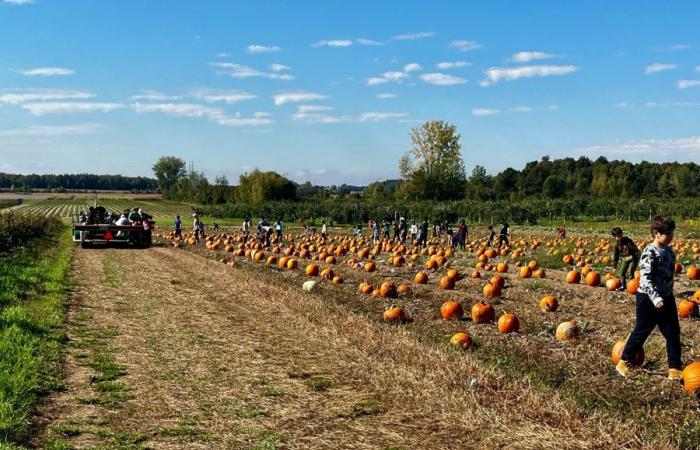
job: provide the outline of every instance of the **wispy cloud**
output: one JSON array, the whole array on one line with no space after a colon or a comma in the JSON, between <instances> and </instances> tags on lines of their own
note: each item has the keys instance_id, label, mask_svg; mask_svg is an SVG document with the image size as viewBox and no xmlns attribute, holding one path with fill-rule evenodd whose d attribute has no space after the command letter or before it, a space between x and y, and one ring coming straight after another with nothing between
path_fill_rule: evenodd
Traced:
<instances>
[{"instance_id":1,"label":"wispy cloud","mask_svg":"<svg viewBox=\"0 0 700 450\"><path fill-rule=\"evenodd\" d=\"M396 98L397 96L396 94L390 93L380 93L376 95L377 98L382 99Z\"/></svg>"},{"instance_id":2,"label":"wispy cloud","mask_svg":"<svg viewBox=\"0 0 700 450\"><path fill-rule=\"evenodd\" d=\"M464 52L478 49L484 46L474 41L458 40L454 40L449 44L448 48L454 48L460 51Z\"/></svg>"},{"instance_id":3,"label":"wispy cloud","mask_svg":"<svg viewBox=\"0 0 700 450\"><path fill-rule=\"evenodd\" d=\"M151 90L143 90L139 93L128 98L132 100L162 101L175 100L182 98L180 96L168 95L163 93L159 91Z\"/></svg>"},{"instance_id":4,"label":"wispy cloud","mask_svg":"<svg viewBox=\"0 0 700 450\"><path fill-rule=\"evenodd\" d=\"M378 41L370 39L364 38L359 38L355 40L356 43L360 45L373 46L380 46L385 45L388 43L386 42Z\"/></svg>"},{"instance_id":5,"label":"wispy cloud","mask_svg":"<svg viewBox=\"0 0 700 450\"><path fill-rule=\"evenodd\" d=\"M480 82L480 85L485 86L491 85L503 80L510 81L522 78L558 76L570 74L580 69L579 67L572 65L536 65L534 66L506 67L493 67L485 71L486 78Z\"/></svg>"},{"instance_id":6,"label":"wispy cloud","mask_svg":"<svg viewBox=\"0 0 700 450\"><path fill-rule=\"evenodd\" d=\"M633 108L642 107L655 108L662 107L660 108L669 107L696 107L700 106L700 102L690 102L686 101L682 102L660 102L651 101L647 102L638 104L625 102L618 102L613 105L614 108Z\"/></svg>"},{"instance_id":7,"label":"wispy cloud","mask_svg":"<svg viewBox=\"0 0 700 450\"><path fill-rule=\"evenodd\" d=\"M34 0L3 0L3 3L16 5L20 5L33 4L34 2Z\"/></svg>"},{"instance_id":8,"label":"wispy cloud","mask_svg":"<svg viewBox=\"0 0 700 450\"><path fill-rule=\"evenodd\" d=\"M225 113L221 108L189 103L134 103L129 106L137 113L161 113L169 116L178 117L203 118L210 120L224 126L232 127L265 125L274 123L274 121L268 118L269 113L255 113L252 118L244 118L238 113L232 116Z\"/></svg>"},{"instance_id":9,"label":"wispy cloud","mask_svg":"<svg viewBox=\"0 0 700 450\"><path fill-rule=\"evenodd\" d=\"M498 109L480 108L476 108L471 110L473 116L488 116L498 114L502 111Z\"/></svg>"},{"instance_id":10,"label":"wispy cloud","mask_svg":"<svg viewBox=\"0 0 700 450\"><path fill-rule=\"evenodd\" d=\"M645 74L649 74L654 73L670 70L676 69L678 65L674 64L655 63L645 67Z\"/></svg>"},{"instance_id":11,"label":"wispy cloud","mask_svg":"<svg viewBox=\"0 0 700 450\"><path fill-rule=\"evenodd\" d=\"M39 67L20 71L20 73L26 76L65 76L74 74L76 72L74 70L65 68L57 67Z\"/></svg>"},{"instance_id":12,"label":"wispy cloud","mask_svg":"<svg viewBox=\"0 0 700 450\"><path fill-rule=\"evenodd\" d=\"M314 47L348 47L353 45L353 41L349 39L339 39L335 40L321 40L311 45Z\"/></svg>"},{"instance_id":13,"label":"wispy cloud","mask_svg":"<svg viewBox=\"0 0 700 450\"><path fill-rule=\"evenodd\" d=\"M400 34L392 37L392 40L401 41L409 41L427 38L433 37L437 34L433 32L419 32L417 33L412 33Z\"/></svg>"},{"instance_id":14,"label":"wispy cloud","mask_svg":"<svg viewBox=\"0 0 700 450\"><path fill-rule=\"evenodd\" d=\"M617 155L627 157L648 157L657 159L662 158L672 158L677 161L681 157L685 157L690 159L700 157L700 135L695 137L662 139L651 139L620 141L616 141L610 144L604 145L597 145L575 149L578 154L608 155Z\"/></svg>"},{"instance_id":15,"label":"wispy cloud","mask_svg":"<svg viewBox=\"0 0 700 450\"><path fill-rule=\"evenodd\" d=\"M246 47L246 52L250 54L271 53L278 52L282 49L277 46L266 46L255 44L251 44Z\"/></svg>"},{"instance_id":16,"label":"wispy cloud","mask_svg":"<svg viewBox=\"0 0 700 450\"><path fill-rule=\"evenodd\" d=\"M23 90L5 93L0 93L0 102L7 104L21 104L30 102L43 101L68 100L87 99L95 97L95 95L89 92L68 90L60 90L43 89L39 90Z\"/></svg>"},{"instance_id":17,"label":"wispy cloud","mask_svg":"<svg viewBox=\"0 0 700 450\"><path fill-rule=\"evenodd\" d=\"M404 79L410 77L407 73L399 71L390 71L385 73L378 77L372 77L367 80L367 84L370 86L378 85L390 82L399 82Z\"/></svg>"},{"instance_id":18,"label":"wispy cloud","mask_svg":"<svg viewBox=\"0 0 700 450\"><path fill-rule=\"evenodd\" d=\"M443 86L450 85L462 84L467 83L467 80L463 78L447 74L439 73L426 73L419 75L420 79L427 83L434 85L439 85Z\"/></svg>"},{"instance_id":19,"label":"wispy cloud","mask_svg":"<svg viewBox=\"0 0 700 450\"><path fill-rule=\"evenodd\" d=\"M275 72L286 71L291 70L291 67L290 67L286 65L275 63L274 63L270 65L270 70L274 71Z\"/></svg>"},{"instance_id":20,"label":"wispy cloud","mask_svg":"<svg viewBox=\"0 0 700 450\"><path fill-rule=\"evenodd\" d=\"M26 103L21 106L35 116L40 116L48 114L67 114L76 113L99 112L108 112L119 109L124 108L124 105L120 103L80 102L40 102L36 103Z\"/></svg>"},{"instance_id":21,"label":"wispy cloud","mask_svg":"<svg viewBox=\"0 0 700 450\"><path fill-rule=\"evenodd\" d=\"M455 68L459 68L469 66L471 65L471 63L463 61L454 61L450 62L441 62L436 65L436 67L442 70L446 70Z\"/></svg>"},{"instance_id":22,"label":"wispy cloud","mask_svg":"<svg viewBox=\"0 0 700 450\"><path fill-rule=\"evenodd\" d=\"M78 135L93 134L99 132L103 127L101 124L91 123L86 124L53 126L43 125L31 126L24 128L0 130L0 137L33 136L46 136L69 135Z\"/></svg>"},{"instance_id":23,"label":"wispy cloud","mask_svg":"<svg viewBox=\"0 0 700 450\"><path fill-rule=\"evenodd\" d=\"M520 106L518 107L512 107L508 109L508 111L512 112L521 113L525 113L530 112L534 109L532 107L524 106Z\"/></svg>"},{"instance_id":24,"label":"wispy cloud","mask_svg":"<svg viewBox=\"0 0 700 450\"><path fill-rule=\"evenodd\" d=\"M420 65L416 63L410 63L403 66L403 71L407 73L409 73L415 71L419 71L423 69L424 68Z\"/></svg>"},{"instance_id":25,"label":"wispy cloud","mask_svg":"<svg viewBox=\"0 0 700 450\"><path fill-rule=\"evenodd\" d=\"M302 113L313 113L330 111L336 109L332 106L320 105L298 105L297 108L297 112Z\"/></svg>"},{"instance_id":26,"label":"wispy cloud","mask_svg":"<svg viewBox=\"0 0 700 450\"><path fill-rule=\"evenodd\" d=\"M657 47L656 46L655 50L666 51L678 51L687 50L692 48L692 46L687 44L673 44L665 46Z\"/></svg>"},{"instance_id":27,"label":"wispy cloud","mask_svg":"<svg viewBox=\"0 0 700 450\"><path fill-rule=\"evenodd\" d=\"M217 59L218 58L226 58L231 56L231 54L226 52L220 52L216 54Z\"/></svg>"},{"instance_id":28,"label":"wispy cloud","mask_svg":"<svg viewBox=\"0 0 700 450\"><path fill-rule=\"evenodd\" d=\"M524 63L529 62L534 60L538 60L556 58L562 57L562 55L543 52L541 51L522 51L512 55L510 60L517 63Z\"/></svg>"},{"instance_id":29,"label":"wispy cloud","mask_svg":"<svg viewBox=\"0 0 700 450\"><path fill-rule=\"evenodd\" d=\"M191 95L195 98L211 103L222 102L228 104L234 104L243 101L255 99L255 95L247 92L235 90L215 90L203 89L194 91Z\"/></svg>"},{"instance_id":30,"label":"wispy cloud","mask_svg":"<svg viewBox=\"0 0 700 450\"><path fill-rule=\"evenodd\" d=\"M360 122L376 122L393 120L405 118L409 115L405 113L387 112L365 112L360 115Z\"/></svg>"},{"instance_id":31,"label":"wispy cloud","mask_svg":"<svg viewBox=\"0 0 700 450\"><path fill-rule=\"evenodd\" d=\"M333 124L337 123L350 122L351 118L344 116L339 116L328 114L328 112L334 110L333 106L312 105L298 105L295 113L291 115L292 121L307 124Z\"/></svg>"},{"instance_id":32,"label":"wispy cloud","mask_svg":"<svg viewBox=\"0 0 700 450\"><path fill-rule=\"evenodd\" d=\"M302 91L296 91L292 92L286 92L278 94L273 96L275 106L279 106L288 103L296 103L310 101L322 100L328 98L328 96L321 94Z\"/></svg>"},{"instance_id":33,"label":"wispy cloud","mask_svg":"<svg viewBox=\"0 0 700 450\"><path fill-rule=\"evenodd\" d=\"M220 62L210 63L210 64L218 69L217 74L231 76L229 77L240 79L260 77L264 78L284 80L291 80L295 78L289 74L282 74L274 72L264 72L245 65L234 63Z\"/></svg>"},{"instance_id":34,"label":"wispy cloud","mask_svg":"<svg viewBox=\"0 0 700 450\"><path fill-rule=\"evenodd\" d=\"M684 80L679 80L677 83L677 87L680 89L685 89L700 86L700 80L694 79L696 80L682 79Z\"/></svg>"}]
</instances>

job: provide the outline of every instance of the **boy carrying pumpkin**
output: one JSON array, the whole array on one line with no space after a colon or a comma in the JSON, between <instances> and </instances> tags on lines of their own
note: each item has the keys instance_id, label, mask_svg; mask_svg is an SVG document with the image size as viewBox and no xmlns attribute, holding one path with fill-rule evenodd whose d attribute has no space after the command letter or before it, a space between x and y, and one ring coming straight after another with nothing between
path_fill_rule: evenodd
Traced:
<instances>
[{"instance_id":1,"label":"boy carrying pumpkin","mask_svg":"<svg viewBox=\"0 0 700 450\"><path fill-rule=\"evenodd\" d=\"M672 240L675 228L675 222L667 216L656 216L652 219L651 230L654 241L645 247L641 254L640 265L640 282L636 298L636 321L635 326L627 341L621 358L615 369L623 376L628 376L630 369L628 361L633 360L634 356L643 346L650 333L658 326L666 341L666 345L669 368L668 379L679 380L681 376L681 353L680 328L675 299L673 292L675 255L669 244Z\"/></svg>"}]
</instances>

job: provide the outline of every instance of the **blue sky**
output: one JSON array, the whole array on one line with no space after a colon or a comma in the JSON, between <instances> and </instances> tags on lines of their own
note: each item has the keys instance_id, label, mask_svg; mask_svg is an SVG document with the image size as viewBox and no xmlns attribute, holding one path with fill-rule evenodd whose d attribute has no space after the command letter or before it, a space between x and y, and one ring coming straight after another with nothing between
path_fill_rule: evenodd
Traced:
<instances>
[{"instance_id":1,"label":"blue sky","mask_svg":"<svg viewBox=\"0 0 700 450\"><path fill-rule=\"evenodd\" d=\"M462 135L462 153L468 170L481 163L493 174L509 166L517 168L546 154L556 157L586 155L652 161L700 161L700 1L621 1L617 2L505 1L474 2L458 1L255 1L190 1L0 0L0 171L27 173L94 172L152 176L151 165L161 155L179 155L211 178L225 173L234 184L239 174L255 167L278 171L299 182L360 184L398 176L398 158L410 148L409 130L426 120L440 119L455 123Z\"/></svg>"}]
</instances>

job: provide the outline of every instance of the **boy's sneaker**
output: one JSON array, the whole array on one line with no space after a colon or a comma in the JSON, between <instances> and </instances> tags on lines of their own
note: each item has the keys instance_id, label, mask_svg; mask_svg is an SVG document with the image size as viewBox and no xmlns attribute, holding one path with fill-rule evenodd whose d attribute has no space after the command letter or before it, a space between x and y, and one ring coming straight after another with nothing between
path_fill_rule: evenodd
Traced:
<instances>
[{"instance_id":1,"label":"boy's sneaker","mask_svg":"<svg viewBox=\"0 0 700 450\"><path fill-rule=\"evenodd\" d=\"M682 378L682 371L678 369L669 369L668 375L668 379L671 380L681 380Z\"/></svg>"},{"instance_id":2,"label":"boy's sneaker","mask_svg":"<svg viewBox=\"0 0 700 450\"><path fill-rule=\"evenodd\" d=\"M616 366L616 369L619 374L624 377L628 377L630 372L630 367L626 361L622 360L620 360Z\"/></svg>"}]
</instances>

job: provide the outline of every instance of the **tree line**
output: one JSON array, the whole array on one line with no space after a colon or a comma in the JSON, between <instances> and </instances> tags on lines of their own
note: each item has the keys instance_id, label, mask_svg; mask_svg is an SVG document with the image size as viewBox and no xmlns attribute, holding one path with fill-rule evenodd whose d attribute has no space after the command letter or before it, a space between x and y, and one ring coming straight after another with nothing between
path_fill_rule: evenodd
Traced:
<instances>
[{"instance_id":1,"label":"tree line","mask_svg":"<svg viewBox=\"0 0 700 450\"><path fill-rule=\"evenodd\" d=\"M41 175L33 174L27 175L0 173L0 189L21 192L28 192L35 189L48 190L59 192L63 190L114 190L148 192L155 192L158 188L158 183L156 179L144 177L131 177L119 175L75 174L55 174Z\"/></svg>"}]
</instances>

